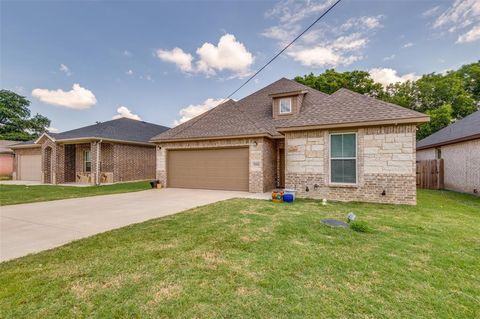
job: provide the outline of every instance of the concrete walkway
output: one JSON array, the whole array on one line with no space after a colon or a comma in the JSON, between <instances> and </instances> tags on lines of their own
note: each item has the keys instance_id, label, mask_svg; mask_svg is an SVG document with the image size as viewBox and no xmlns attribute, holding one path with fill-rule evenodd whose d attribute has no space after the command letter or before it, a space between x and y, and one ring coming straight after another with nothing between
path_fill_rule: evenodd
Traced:
<instances>
[{"instance_id":1,"label":"concrete walkway","mask_svg":"<svg viewBox=\"0 0 480 319\"><path fill-rule=\"evenodd\" d=\"M2 180L1 182L0 180L0 184L5 185L29 185L27 186L34 185L41 185L43 184L39 181L35 181L17 180Z\"/></svg>"},{"instance_id":2,"label":"concrete walkway","mask_svg":"<svg viewBox=\"0 0 480 319\"><path fill-rule=\"evenodd\" d=\"M74 240L86 237L109 230L159 217L170 215L195 207L237 197L246 198L268 199L269 194L255 194L243 192L202 190L176 189L154 189L146 191L61 200L45 202L15 205L0 207L0 262L59 246Z\"/></svg>"}]
</instances>

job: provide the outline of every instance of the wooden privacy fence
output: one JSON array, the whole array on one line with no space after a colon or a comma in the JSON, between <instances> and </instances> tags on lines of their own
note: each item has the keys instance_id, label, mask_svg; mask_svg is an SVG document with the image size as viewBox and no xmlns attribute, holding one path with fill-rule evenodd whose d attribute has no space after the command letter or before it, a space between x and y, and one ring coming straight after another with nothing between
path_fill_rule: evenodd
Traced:
<instances>
[{"instance_id":1,"label":"wooden privacy fence","mask_svg":"<svg viewBox=\"0 0 480 319\"><path fill-rule=\"evenodd\" d=\"M416 162L416 182L417 188L432 189L444 189L444 164L443 159L435 159L433 160L425 160Z\"/></svg>"}]
</instances>

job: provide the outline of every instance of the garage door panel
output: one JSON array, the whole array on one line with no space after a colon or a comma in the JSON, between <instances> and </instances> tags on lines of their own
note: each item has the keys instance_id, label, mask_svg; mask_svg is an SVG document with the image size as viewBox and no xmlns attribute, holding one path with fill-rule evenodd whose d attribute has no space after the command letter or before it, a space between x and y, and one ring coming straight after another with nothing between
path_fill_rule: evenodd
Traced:
<instances>
[{"instance_id":1,"label":"garage door panel","mask_svg":"<svg viewBox=\"0 0 480 319\"><path fill-rule=\"evenodd\" d=\"M41 181L41 155L20 155L18 162L18 168L19 176L16 178L20 180L35 181Z\"/></svg>"},{"instance_id":2,"label":"garage door panel","mask_svg":"<svg viewBox=\"0 0 480 319\"><path fill-rule=\"evenodd\" d=\"M248 191L249 180L248 179L249 171L248 148L227 148L223 149L170 150L168 153L168 172L167 170L168 187L192 188L231 190L237 190Z\"/></svg>"}]
</instances>

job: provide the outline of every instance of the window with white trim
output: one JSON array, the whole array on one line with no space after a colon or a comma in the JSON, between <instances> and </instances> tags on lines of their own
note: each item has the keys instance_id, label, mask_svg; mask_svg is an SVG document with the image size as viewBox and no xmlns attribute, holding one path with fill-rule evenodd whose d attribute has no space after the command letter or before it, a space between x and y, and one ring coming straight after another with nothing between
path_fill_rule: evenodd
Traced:
<instances>
[{"instance_id":1,"label":"window with white trim","mask_svg":"<svg viewBox=\"0 0 480 319\"><path fill-rule=\"evenodd\" d=\"M91 172L91 154L90 150L85 150L83 154L84 156L83 155L84 168L84 172Z\"/></svg>"},{"instance_id":2,"label":"window with white trim","mask_svg":"<svg viewBox=\"0 0 480 319\"><path fill-rule=\"evenodd\" d=\"M330 135L330 183L357 184L357 150L356 133L336 133Z\"/></svg>"},{"instance_id":3,"label":"window with white trim","mask_svg":"<svg viewBox=\"0 0 480 319\"><path fill-rule=\"evenodd\" d=\"M279 100L279 112L280 114L291 113L292 111L292 99L290 98L283 98Z\"/></svg>"}]
</instances>

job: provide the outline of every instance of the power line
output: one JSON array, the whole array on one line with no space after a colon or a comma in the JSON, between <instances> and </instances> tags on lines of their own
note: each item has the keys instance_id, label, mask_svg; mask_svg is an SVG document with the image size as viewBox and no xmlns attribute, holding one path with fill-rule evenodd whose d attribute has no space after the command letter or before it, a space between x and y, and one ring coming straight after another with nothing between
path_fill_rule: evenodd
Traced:
<instances>
[{"instance_id":1,"label":"power line","mask_svg":"<svg viewBox=\"0 0 480 319\"><path fill-rule=\"evenodd\" d=\"M304 34L310 29L320 20L334 8L341 0L338 0L332 5L321 15L303 31L296 37L287 45L273 57L263 66L257 71L249 78L239 87L224 99L221 104L223 103L231 97L248 83L264 69L271 63L286 50Z\"/></svg>"}]
</instances>

